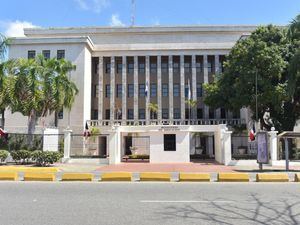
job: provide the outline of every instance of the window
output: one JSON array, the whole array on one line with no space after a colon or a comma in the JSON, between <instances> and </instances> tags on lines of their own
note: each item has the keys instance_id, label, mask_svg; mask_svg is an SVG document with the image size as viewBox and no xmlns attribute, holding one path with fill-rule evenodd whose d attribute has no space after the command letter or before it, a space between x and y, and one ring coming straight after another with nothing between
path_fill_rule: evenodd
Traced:
<instances>
[{"instance_id":1,"label":"window","mask_svg":"<svg viewBox=\"0 0 300 225\"><path fill-rule=\"evenodd\" d=\"M133 109L128 109L127 112L127 119L130 120L134 119L134 113Z\"/></svg>"},{"instance_id":2,"label":"window","mask_svg":"<svg viewBox=\"0 0 300 225\"><path fill-rule=\"evenodd\" d=\"M187 83L185 86L185 98L188 98L189 92L189 87Z\"/></svg>"},{"instance_id":3,"label":"window","mask_svg":"<svg viewBox=\"0 0 300 225\"><path fill-rule=\"evenodd\" d=\"M119 108L115 110L115 117L117 120L121 120L122 118L122 110Z\"/></svg>"},{"instance_id":4,"label":"window","mask_svg":"<svg viewBox=\"0 0 300 225\"><path fill-rule=\"evenodd\" d=\"M189 108L185 108L185 119L190 119L190 113L191 113Z\"/></svg>"},{"instance_id":5,"label":"window","mask_svg":"<svg viewBox=\"0 0 300 225\"><path fill-rule=\"evenodd\" d=\"M169 109L167 108L163 108L162 111L162 119L169 119Z\"/></svg>"},{"instance_id":6,"label":"window","mask_svg":"<svg viewBox=\"0 0 300 225\"><path fill-rule=\"evenodd\" d=\"M58 119L63 119L63 108L62 110L58 112Z\"/></svg>"},{"instance_id":7,"label":"window","mask_svg":"<svg viewBox=\"0 0 300 225\"><path fill-rule=\"evenodd\" d=\"M197 108L197 119L203 119L203 109L201 108Z\"/></svg>"},{"instance_id":8,"label":"window","mask_svg":"<svg viewBox=\"0 0 300 225\"><path fill-rule=\"evenodd\" d=\"M139 119L143 120L144 118L145 120L145 109L139 109L138 113L139 111Z\"/></svg>"},{"instance_id":9,"label":"window","mask_svg":"<svg viewBox=\"0 0 300 225\"><path fill-rule=\"evenodd\" d=\"M28 59L34 59L36 55L36 51L32 50L31 50L29 51L28 52Z\"/></svg>"},{"instance_id":10,"label":"window","mask_svg":"<svg viewBox=\"0 0 300 225\"><path fill-rule=\"evenodd\" d=\"M50 59L50 50L44 50L42 51L42 55L43 55L45 59Z\"/></svg>"},{"instance_id":11,"label":"window","mask_svg":"<svg viewBox=\"0 0 300 225\"><path fill-rule=\"evenodd\" d=\"M94 120L98 120L98 110L93 110L92 119Z\"/></svg>"},{"instance_id":12,"label":"window","mask_svg":"<svg viewBox=\"0 0 300 225\"><path fill-rule=\"evenodd\" d=\"M174 134L164 134L164 151L176 151L176 135Z\"/></svg>"},{"instance_id":13,"label":"window","mask_svg":"<svg viewBox=\"0 0 300 225\"><path fill-rule=\"evenodd\" d=\"M162 84L162 96L164 97L168 97L168 84Z\"/></svg>"},{"instance_id":14,"label":"window","mask_svg":"<svg viewBox=\"0 0 300 225\"><path fill-rule=\"evenodd\" d=\"M209 108L209 119L214 119L215 117L215 110L211 108Z\"/></svg>"},{"instance_id":15,"label":"window","mask_svg":"<svg viewBox=\"0 0 300 225\"><path fill-rule=\"evenodd\" d=\"M109 74L111 69L111 64L110 63L106 63L105 66L105 72Z\"/></svg>"},{"instance_id":16,"label":"window","mask_svg":"<svg viewBox=\"0 0 300 225\"><path fill-rule=\"evenodd\" d=\"M110 109L107 109L105 112L105 119L108 120L110 119Z\"/></svg>"},{"instance_id":17,"label":"window","mask_svg":"<svg viewBox=\"0 0 300 225\"><path fill-rule=\"evenodd\" d=\"M105 87L105 97L108 97L106 98L110 97L110 86L108 83Z\"/></svg>"},{"instance_id":18,"label":"window","mask_svg":"<svg viewBox=\"0 0 300 225\"><path fill-rule=\"evenodd\" d=\"M139 73L145 73L145 63L139 63Z\"/></svg>"},{"instance_id":19,"label":"window","mask_svg":"<svg viewBox=\"0 0 300 225\"><path fill-rule=\"evenodd\" d=\"M202 72L202 66L200 62L196 62L196 72L198 73Z\"/></svg>"},{"instance_id":20,"label":"window","mask_svg":"<svg viewBox=\"0 0 300 225\"><path fill-rule=\"evenodd\" d=\"M164 73L168 73L168 63L165 62L161 64L162 72Z\"/></svg>"},{"instance_id":21,"label":"window","mask_svg":"<svg viewBox=\"0 0 300 225\"><path fill-rule=\"evenodd\" d=\"M117 73L120 74L122 73L122 68L123 66L121 62L118 62L117 65Z\"/></svg>"},{"instance_id":22,"label":"window","mask_svg":"<svg viewBox=\"0 0 300 225\"><path fill-rule=\"evenodd\" d=\"M99 93L99 85L97 84L98 85L94 85L94 97L98 97Z\"/></svg>"},{"instance_id":23,"label":"window","mask_svg":"<svg viewBox=\"0 0 300 225\"><path fill-rule=\"evenodd\" d=\"M116 96L117 94L117 98L123 97L122 96L122 84L117 84L117 89L116 92L117 90Z\"/></svg>"},{"instance_id":24,"label":"window","mask_svg":"<svg viewBox=\"0 0 300 225\"><path fill-rule=\"evenodd\" d=\"M139 84L139 96L141 97L145 97L145 84Z\"/></svg>"},{"instance_id":25,"label":"window","mask_svg":"<svg viewBox=\"0 0 300 225\"><path fill-rule=\"evenodd\" d=\"M127 94L129 99L129 97L132 97L134 96L134 85L132 84L128 84L128 94Z\"/></svg>"},{"instance_id":26,"label":"window","mask_svg":"<svg viewBox=\"0 0 300 225\"><path fill-rule=\"evenodd\" d=\"M189 63L184 63L184 69L186 73L190 73L191 71L191 64Z\"/></svg>"},{"instance_id":27,"label":"window","mask_svg":"<svg viewBox=\"0 0 300 225\"><path fill-rule=\"evenodd\" d=\"M197 83L197 97L202 97L202 84L201 83Z\"/></svg>"},{"instance_id":28,"label":"window","mask_svg":"<svg viewBox=\"0 0 300 225\"><path fill-rule=\"evenodd\" d=\"M173 64L173 72L175 73L179 73L179 63L175 62Z\"/></svg>"},{"instance_id":29,"label":"window","mask_svg":"<svg viewBox=\"0 0 300 225\"><path fill-rule=\"evenodd\" d=\"M65 57L65 50L57 50L57 59L59 60L60 59L64 59ZM97 65L97 64L96 63L96 65Z\"/></svg>"},{"instance_id":30,"label":"window","mask_svg":"<svg viewBox=\"0 0 300 225\"><path fill-rule=\"evenodd\" d=\"M133 62L129 62L127 65L127 70L128 74L133 74L134 70L134 63Z\"/></svg>"},{"instance_id":31,"label":"window","mask_svg":"<svg viewBox=\"0 0 300 225\"><path fill-rule=\"evenodd\" d=\"M221 108L220 111L220 115L221 119L225 119L226 117L226 110L223 108Z\"/></svg>"},{"instance_id":32,"label":"window","mask_svg":"<svg viewBox=\"0 0 300 225\"><path fill-rule=\"evenodd\" d=\"M157 64L155 63L151 63L150 66L150 73L156 73L157 71Z\"/></svg>"},{"instance_id":33,"label":"window","mask_svg":"<svg viewBox=\"0 0 300 225\"><path fill-rule=\"evenodd\" d=\"M212 71L212 63L210 62L207 63L208 71L210 74Z\"/></svg>"},{"instance_id":34,"label":"window","mask_svg":"<svg viewBox=\"0 0 300 225\"><path fill-rule=\"evenodd\" d=\"M150 87L150 96L152 97L156 97L157 95L157 85L155 84L151 84Z\"/></svg>"},{"instance_id":35,"label":"window","mask_svg":"<svg viewBox=\"0 0 300 225\"><path fill-rule=\"evenodd\" d=\"M97 74L98 74L98 68L99 64L100 63L96 62L94 64L94 73Z\"/></svg>"},{"instance_id":36,"label":"window","mask_svg":"<svg viewBox=\"0 0 300 225\"><path fill-rule=\"evenodd\" d=\"M173 96L175 97L179 97L180 93L180 88L179 84L174 84L173 87Z\"/></svg>"},{"instance_id":37,"label":"window","mask_svg":"<svg viewBox=\"0 0 300 225\"><path fill-rule=\"evenodd\" d=\"M240 117L240 111L238 110L234 111L233 112L233 118L235 119L239 119Z\"/></svg>"},{"instance_id":38,"label":"window","mask_svg":"<svg viewBox=\"0 0 300 225\"><path fill-rule=\"evenodd\" d=\"M180 119L181 117L181 115L180 108L174 108L173 114L173 118L176 119Z\"/></svg>"}]
</instances>

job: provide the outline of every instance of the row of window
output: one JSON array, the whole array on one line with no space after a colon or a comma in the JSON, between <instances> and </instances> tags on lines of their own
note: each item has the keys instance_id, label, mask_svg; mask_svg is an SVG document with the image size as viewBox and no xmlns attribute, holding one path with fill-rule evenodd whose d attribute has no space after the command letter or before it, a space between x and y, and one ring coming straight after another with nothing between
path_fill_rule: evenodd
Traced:
<instances>
[{"instance_id":1,"label":"row of window","mask_svg":"<svg viewBox=\"0 0 300 225\"><path fill-rule=\"evenodd\" d=\"M65 50L57 50L57 54L56 55L57 59L61 59L65 58ZM50 59L51 55L51 54L50 50L44 50L42 51L42 55L43 55L45 59ZM28 53L28 59L34 59L36 56L36 51L34 50L29 50Z\"/></svg>"},{"instance_id":2,"label":"row of window","mask_svg":"<svg viewBox=\"0 0 300 225\"><path fill-rule=\"evenodd\" d=\"M140 97L145 97L148 93L146 92L146 88L145 84L139 84L138 88L139 96ZM157 84L150 84L150 97L156 97L157 95ZM169 95L169 85L167 84L162 84L162 97L168 97ZM128 84L127 87L127 97L133 97L134 95L134 84ZM175 97L179 97L180 95L180 85L178 84L173 84L173 96ZM196 88L197 97L202 97L203 91L202 85L201 83L197 83ZM117 84L116 87L116 97L119 97L118 98L122 97L122 84ZM105 86L105 97L109 98L110 96L110 85L108 84L106 85ZM95 85L94 90L94 97L98 97L99 89L99 85ZM185 97L188 98L189 90L189 86L185 84Z\"/></svg>"},{"instance_id":3,"label":"row of window","mask_svg":"<svg viewBox=\"0 0 300 225\"><path fill-rule=\"evenodd\" d=\"M174 108L173 111L173 118L176 119L181 119L181 112L180 108ZM163 108L162 111L162 119L169 119L169 108ZM129 120L133 120L134 118L134 110L132 109L128 109L127 112L127 119ZM139 109L138 112L138 119L144 120L145 118L145 109ZM216 111L210 107L209 112L209 119L215 119L216 117ZM197 116L196 114L197 119L203 119L203 109L201 108L197 108ZM226 109L222 108L220 110L220 118L222 119L226 119L227 115ZM105 119L107 120L111 119L110 116L110 111L108 108L105 112ZM189 119L190 117L190 109L186 108L188 109L185 109L185 119ZM120 109L116 113L115 118L118 119L122 119L122 113ZM93 120L94 119L98 119L98 110L94 110ZM155 113L151 112L150 118L153 119L157 119L157 113ZM234 113L232 118L239 118L239 114L238 113Z\"/></svg>"},{"instance_id":4,"label":"row of window","mask_svg":"<svg viewBox=\"0 0 300 225\"><path fill-rule=\"evenodd\" d=\"M127 62L127 73L129 74L133 74L134 72L134 64L133 62L129 62L128 64ZM162 73L167 73L169 69L169 64L167 63L161 63L161 69ZM157 73L157 63L150 63L150 73L155 74L153 73ZM192 70L191 63L184 63L184 71L190 74ZM173 66L173 72L175 73L179 73L180 71L180 64L174 61ZM143 74L144 72L145 74L145 63L138 63L138 72ZM123 64L121 62L117 62L116 65L116 69L118 74L122 73ZM203 71L203 64L199 62L196 62L196 72L199 73ZM109 74L111 70L111 64L112 63L109 62L105 63L105 73ZM207 63L208 72L212 72L213 70L213 65L212 61ZM222 65L220 62L220 66L219 70L222 71Z\"/></svg>"}]
</instances>

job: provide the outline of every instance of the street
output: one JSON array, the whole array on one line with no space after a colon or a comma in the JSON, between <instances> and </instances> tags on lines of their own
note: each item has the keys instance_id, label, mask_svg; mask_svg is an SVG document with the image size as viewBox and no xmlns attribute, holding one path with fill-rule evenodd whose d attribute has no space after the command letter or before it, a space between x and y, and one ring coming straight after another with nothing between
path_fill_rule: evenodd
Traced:
<instances>
[{"instance_id":1,"label":"street","mask_svg":"<svg viewBox=\"0 0 300 225\"><path fill-rule=\"evenodd\" d=\"M129 224L133 225L144 224L162 224L166 225L187 224L300 224L300 197L299 184L295 183L166 183L156 183L152 182L146 183L133 182L129 183L90 183L86 182L82 183L76 182L69 183L55 182L0 182L0 225L98 225L102 224L107 225Z\"/></svg>"}]
</instances>

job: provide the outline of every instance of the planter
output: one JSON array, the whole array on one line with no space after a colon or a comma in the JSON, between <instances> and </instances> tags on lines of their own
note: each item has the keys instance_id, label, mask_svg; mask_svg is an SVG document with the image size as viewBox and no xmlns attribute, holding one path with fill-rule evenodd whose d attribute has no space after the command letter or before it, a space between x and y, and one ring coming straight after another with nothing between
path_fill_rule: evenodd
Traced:
<instances>
[{"instance_id":1,"label":"planter","mask_svg":"<svg viewBox=\"0 0 300 225\"><path fill-rule=\"evenodd\" d=\"M247 148L245 147L239 147L238 149L238 153L241 155L245 155L247 151Z\"/></svg>"},{"instance_id":2,"label":"planter","mask_svg":"<svg viewBox=\"0 0 300 225\"><path fill-rule=\"evenodd\" d=\"M202 155L204 150L203 148L199 147L195 147L195 155Z\"/></svg>"}]
</instances>

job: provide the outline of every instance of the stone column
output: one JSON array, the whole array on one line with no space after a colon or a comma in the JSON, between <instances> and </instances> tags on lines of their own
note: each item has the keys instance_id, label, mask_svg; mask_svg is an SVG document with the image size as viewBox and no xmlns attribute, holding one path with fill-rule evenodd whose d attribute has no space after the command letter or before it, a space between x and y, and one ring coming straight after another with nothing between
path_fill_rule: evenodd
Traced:
<instances>
[{"instance_id":1,"label":"stone column","mask_svg":"<svg viewBox=\"0 0 300 225\"><path fill-rule=\"evenodd\" d=\"M215 55L214 57L215 61L214 59L215 63L215 73L216 75L219 74L220 70L219 72L219 55ZM216 119L220 119L221 115L221 111L219 107L217 110L216 108Z\"/></svg>"},{"instance_id":2,"label":"stone column","mask_svg":"<svg viewBox=\"0 0 300 225\"><path fill-rule=\"evenodd\" d=\"M181 119L182 121L185 120L185 82L184 65L184 55L180 55L180 88L181 104Z\"/></svg>"},{"instance_id":3,"label":"stone column","mask_svg":"<svg viewBox=\"0 0 300 225\"><path fill-rule=\"evenodd\" d=\"M147 96L145 96L145 112L146 124L149 124L150 116L149 108L150 98L150 58L149 56L145 56L145 88L147 87L148 89Z\"/></svg>"},{"instance_id":4,"label":"stone column","mask_svg":"<svg viewBox=\"0 0 300 225\"><path fill-rule=\"evenodd\" d=\"M157 56L157 100L158 108L157 117L158 121L161 121L162 117L162 95L161 91L162 93L161 84L161 56L159 56L161 55Z\"/></svg>"},{"instance_id":5,"label":"stone column","mask_svg":"<svg viewBox=\"0 0 300 225\"><path fill-rule=\"evenodd\" d=\"M98 120L103 120L103 58L101 55L99 58L98 68L99 80L99 84L98 101Z\"/></svg>"},{"instance_id":6,"label":"stone column","mask_svg":"<svg viewBox=\"0 0 300 225\"><path fill-rule=\"evenodd\" d=\"M270 160L270 164L273 165L276 163L274 162L278 160L277 143L277 135L278 131L271 131L267 133L269 134L270 153L271 158Z\"/></svg>"},{"instance_id":7,"label":"stone column","mask_svg":"<svg viewBox=\"0 0 300 225\"><path fill-rule=\"evenodd\" d=\"M137 122L138 120L138 96L139 98L138 93L138 57L136 56L134 56L134 121Z\"/></svg>"},{"instance_id":8,"label":"stone column","mask_svg":"<svg viewBox=\"0 0 300 225\"><path fill-rule=\"evenodd\" d=\"M110 120L113 121L115 120L115 58L113 55L111 58L110 79Z\"/></svg>"},{"instance_id":9,"label":"stone column","mask_svg":"<svg viewBox=\"0 0 300 225\"><path fill-rule=\"evenodd\" d=\"M116 126L112 126L112 130L108 133L110 133L108 138L109 154L109 164L117 164L121 162L121 134L119 125L114 125Z\"/></svg>"},{"instance_id":10,"label":"stone column","mask_svg":"<svg viewBox=\"0 0 300 225\"><path fill-rule=\"evenodd\" d=\"M192 55L192 85L191 83L192 89L192 99L195 101L197 101L197 87L196 70L196 55ZM192 113L192 118L195 119L196 119L197 111L197 105L193 108Z\"/></svg>"},{"instance_id":11,"label":"stone column","mask_svg":"<svg viewBox=\"0 0 300 225\"><path fill-rule=\"evenodd\" d=\"M126 123L127 115L127 66L126 68L127 63L126 56L123 56L122 59L122 124L124 124Z\"/></svg>"},{"instance_id":12,"label":"stone column","mask_svg":"<svg viewBox=\"0 0 300 225\"><path fill-rule=\"evenodd\" d=\"M67 162L70 158L71 142L71 138L72 130L67 130L69 129L65 130L64 131L64 153L63 162Z\"/></svg>"},{"instance_id":13,"label":"stone column","mask_svg":"<svg viewBox=\"0 0 300 225\"><path fill-rule=\"evenodd\" d=\"M204 80L204 84L208 83L208 57L209 56L205 55L203 57L203 64ZM207 119L209 118L209 107L206 105L204 105L204 118ZM205 96L205 93L204 94Z\"/></svg>"},{"instance_id":14,"label":"stone column","mask_svg":"<svg viewBox=\"0 0 300 225\"><path fill-rule=\"evenodd\" d=\"M169 89L169 120L172 121L173 119L173 112L174 108L173 99L173 82L174 84L173 79L174 75L173 70L173 57L171 54L168 58L168 66L169 72L168 70L169 80L169 85L168 83Z\"/></svg>"}]
</instances>

